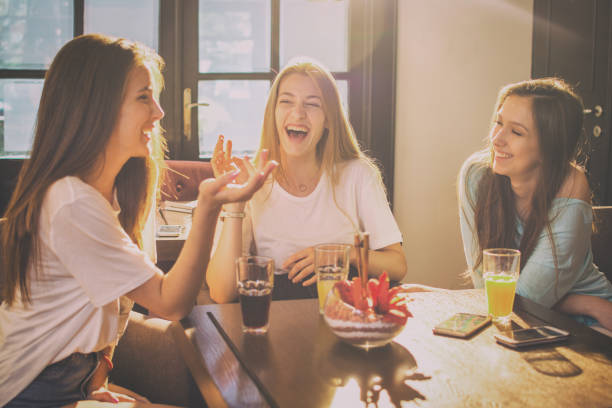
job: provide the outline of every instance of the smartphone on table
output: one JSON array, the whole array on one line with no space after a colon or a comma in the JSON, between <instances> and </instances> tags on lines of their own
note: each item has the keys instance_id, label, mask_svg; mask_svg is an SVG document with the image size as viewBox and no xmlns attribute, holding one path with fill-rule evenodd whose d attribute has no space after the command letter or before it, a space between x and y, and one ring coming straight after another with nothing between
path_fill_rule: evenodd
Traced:
<instances>
[{"instance_id":1,"label":"smartphone on table","mask_svg":"<svg viewBox=\"0 0 612 408\"><path fill-rule=\"evenodd\" d=\"M183 229L183 225L160 225L159 227L158 225L157 236L160 237L179 237Z\"/></svg>"},{"instance_id":2,"label":"smartphone on table","mask_svg":"<svg viewBox=\"0 0 612 408\"><path fill-rule=\"evenodd\" d=\"M570 333L552 326L541 326L529 328L513 330L509 332L496 334L494 336L497 342L505 346L516 348L539 344L550 343L560 341L568 338Z\"/></svg>"},{"instance_id":3,"label":"smartphone on table","mask_svg":"<svg viewBox=\"0 0 612 408\"><path fill-rule=\"evenodd\" d=\"M489 324L491 321L491 317L482 315L467 313L458 313L440 323L433 328L433 333L435 334L463 338L467 338Z\"/></svg>"}]
</instances>

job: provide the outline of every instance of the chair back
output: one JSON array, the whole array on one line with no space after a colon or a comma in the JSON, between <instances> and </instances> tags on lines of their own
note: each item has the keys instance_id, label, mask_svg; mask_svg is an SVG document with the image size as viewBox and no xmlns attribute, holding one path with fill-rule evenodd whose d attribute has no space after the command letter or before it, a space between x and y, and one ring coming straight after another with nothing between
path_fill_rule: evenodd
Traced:
<instances>
[{"instance_id":1,"label":"chair back","mask_svg":"<svg viewBox=\"0 0 612 408\"><path fill-rule=\"evenodd\" d=\"M17 183L19 173L24 163L24 159L0 159L0 217L2 217L9 202Z\"/></svg>"},{"instance_id":2,"label":"chair back","mask_svg":"<svg viewBox=\"0 0 612 408\"><path fill-rule=\"evenodd\" d=\"M167 167L161 189L162 193L161 196L161 201L192 201L197 199L199 183L205 179L214 177L213 171L210 162L173 160L166 160Z\"/></svg>"},{"instance_id":3,"label":"chair back","mask_svg":"<svg viewBox=\"0 0 612 408\"><path fill-rule=\"evenodd\" d=\"M612 283L612 206L593 206L594 226L594 231L591 238L593 257L594 262Z\"/></svg>"}]
</instances>

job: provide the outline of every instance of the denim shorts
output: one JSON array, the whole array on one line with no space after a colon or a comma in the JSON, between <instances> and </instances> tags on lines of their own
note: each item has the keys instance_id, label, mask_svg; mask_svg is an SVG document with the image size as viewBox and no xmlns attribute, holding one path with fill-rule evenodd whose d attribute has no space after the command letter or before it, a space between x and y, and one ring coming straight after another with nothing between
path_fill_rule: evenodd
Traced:
<instances>
[{"instance_id":1,"label":"denim shorts","mask_svg":"<svg viewBox=\"0 0 612 408\"><path fill-rule=\"evenodd\" d=\"M5 408L38 407L57 407L83 400L87 397L86 385L93 374L99 363L98 353L81 354L75 353L66 358L48 366L19 394L5 406Z\"/></svg>"}]
</instances>

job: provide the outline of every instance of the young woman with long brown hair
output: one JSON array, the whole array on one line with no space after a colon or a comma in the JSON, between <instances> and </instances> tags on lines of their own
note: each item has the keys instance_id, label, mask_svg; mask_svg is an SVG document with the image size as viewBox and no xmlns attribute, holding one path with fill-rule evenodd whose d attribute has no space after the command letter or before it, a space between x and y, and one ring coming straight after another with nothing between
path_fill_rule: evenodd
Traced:
<instances>
[{"instance_id":1,"label":"young woman with long brown hair","mask_svg":"<svg viewBox=\"0 0 612 408\"><path fill-rule=\"evenodd\" d=\"M108 353L117 339L122 324L119 320L119 298L125 295L161 317L176 320L187 314L193 306L204 276L218 214L223 203L246 200L261 186L275 164L269 163L250 175L245 185L225 188L239 173L201 182L191 232L173 268L165 276L143 250L143 227L154 205L164 145L159 126L163 113L157 101L162 87L162 60L155 52L134 42L97 35L84 35L71 40L58 53L47 72L40 103L31 155L24 165L15 191L4 216L1 239L2 258L0 324L0 406L15 407L60 406L86 399L102 401L135 401L130 397L109 391L104 384L111 364Z\"/></svg>"},{"instance_id":2,"label":"young woman with long brown hair","mask_svg":"<svg viewBox=\"0 0 612 408\"><path fill-rule=\"evenodd\" d=\"M494 113L494 119L486 149L471 156L462 167L459 178L459 194L461 230L468 267L475 287L482 287L482 250L488 248L513 248L521 250L521 270L517 285L517 293L539 303L574 315L587 324L597 323L612 330L612 285L593 263L590 240L592 229L591 192L583 169L576 163L583 135L583 103L566 83L559 79L549 78L531 80L505 86L500 92Z\"/></svg>"},{"instance_id":3,"label":"young woman with long brown hair","mask_svg":"<svg viewBox=\"0 0 612 408\"><path fill-rule=\"evenodd\" d=\"M320 64L311 60L302 59L291 62L279 72L272 85L265 110L259 149L268 149L270 158L280 162L270 181L248 202L235 203L224 206L230 216L225 218L218 243L211 259L206 277L212 298L218 302L227 302L237 298L234 259L244 253L273 257L277 271L273 299L305 297L316 297L316 280L313 262L313 245L329 242L353 244L355 231L369 231L370 237L369 274L376 277L385 269L392 280L400 281L406 273L406 261L401 245L401 234L389 207L379 170L372 161L360 150L353 130L342 106L338 89L332 75ZM217 176L223 173L231 162L229 149L224 151L223 139L219 140L212 161ZM354 250L351 254L351 263L357 262Z\"/></svg>"}]
</instances>

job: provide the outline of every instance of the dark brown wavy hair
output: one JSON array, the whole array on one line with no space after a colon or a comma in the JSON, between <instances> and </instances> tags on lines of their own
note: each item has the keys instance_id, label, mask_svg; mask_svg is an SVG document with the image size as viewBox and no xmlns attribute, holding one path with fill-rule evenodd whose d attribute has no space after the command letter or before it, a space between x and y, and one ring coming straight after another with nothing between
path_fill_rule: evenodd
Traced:
<instances>
[{"instance_id":1,"label":"dark brown wavy hair","mask_svg":"<svg viewBox=\"0 0 612 408\"><path fill-rule=\"evenodd\" d=\"M56 181L66 176L85 177L93 172L100 161L119 114L129 73L135 66L146 66L153 74L154 92L157 97L163 86L162 76L163 60L152 50L139 43L95 34L76 37L61 48L46 74L36 121L32 150L19 175L18 182L7 208L0 242L4 261L0 278L2 299L10 305L16 300L18 290L24 303L30 302L28 270L38 271L39 267L40 249L38 233L41 208L48 188ZM142 246L142 230L157 190L159 174L166 144L158 124L152 135L152 153L150 157L129 159L116 177L115 184L117 199L121 209L119 219L122 226L134 242Z\"/></svg>"},{"instance_id":2,"label":"dark brown wavy hair","mask_svg":"<svg viewBox=\"0 0 612 408\"><path fill-rule=\"evenodd\" d=\"M529 98L537 131L541 155L541 176L537 183L529 215L525 221L522 238L518 241L516 204L509 177L497 174L492 171L494 154L491 138L486 149L481 152L481 164L485 166L486 170L477 187L475 203L471 203L475 213L475 223L478 242L478 259L473 268L478 267L482 261L482 250L488 248L513 248L521 250L521 270L529 259L537 243L539 235L545 228L552 243L553 255L556 264L556 249L551 232L549 213L552 203L569 174L572 164L575 164L582 147L584 139L583 124L583 102L566 82L558 78L546 78L525 81L505 86L499 93L494 112L494 118L508 97L514 95Z\"/></svg>"}]
</instances>

